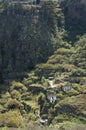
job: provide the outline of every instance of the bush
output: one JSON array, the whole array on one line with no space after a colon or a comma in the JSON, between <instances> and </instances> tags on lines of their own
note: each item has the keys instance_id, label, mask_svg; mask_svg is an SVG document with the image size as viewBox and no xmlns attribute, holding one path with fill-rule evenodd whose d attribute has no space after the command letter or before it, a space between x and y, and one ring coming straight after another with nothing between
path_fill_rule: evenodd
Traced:
<instances>
[{"instance_id":1,"label":"bush","mask_svg":"<svg viewBox=\"0 0 86 130\"><path fill-rule=\"evenodd\" d=\"M28 119L34 121L35 121L37 117L36 116L34 113L29 113L28 115Z\"/></svg>"},{"instance_id":2,"label":"bush","mask_svg":"<svg viewBox=\"0 0 86 130\"><path fill-rule=\"evenodd\" d=\"M44 90L43 86L39 83L34 83L36 84L31 84L28 88L28 90L32 93L36 95L37 94L38 96L39 93L44 91Z\"/></svg>"},{"instance_id":3,"label":"bush","mask_svg":"<svg viewBox=\"0 0 86 130\"><path fill-rule=\"evenodd\" d=\"M25 92L27 93L23 93L21 97L22 100L31 100L32 97L31 96L29 92Z\"/></svg>"},{"instance_id":4,"label":"bush","mask_svg":"<svg viewBox=\"0 0 86 130\"><path fill-rule=\"evenodd\" d=\"M10 88L11 91L16 90L20 92L21 93L23 93L27 91L27 89L24 84L23 84L19 82L14 81L13 80L12 85Z\"/></svg>"},{"instance_id":5,"label":"bush","mask_svg":"<svg viewBox=\"0 0 86 130\"><path fill-rule=\"evenodd\" d=\"M63 92L59 92L58 94L58 98L63 99L64 95L63 96Z\"/></svg>"},{"instance_id":6,"label":"bush","mask_svg":"<svg viewBox=\"0 0 86 130\"><path fill-rule=\"evenodd\" d=\"M74 52L73 47L72 49L60 48L59 48L56 53L57 54L59 54L69 56Z\"/></svg>"},{"instance_id":7,"label":"bush","mask_svg":"<svg viewBox=\"0 0 86 130\"><path fill-rule=\"evenodd\" d=\"M68 91L65 93L69 96L74 96L79 95L79 91L75 90L76 89L72 89Z\"/></svg>"},{"instance_id":8,"label":"bush","mask_svg":"<svg viewBox=\"0 0 86 130\"><path fill-rule=\"evenodd\" d=\"M40 105L44 103L45 99L45 95L42 93L40 93L38 97L38 102Z\"/></svg>"},{"instance_id":9,"label":"bush","mask_svg":"<svg viewBox=\"0 0 86 130\"><path fill-rule=\"evenodd\" d=\"M4 109L4 108L0 103L0 111L1 113Z\"/></svg>"},{"instance_id":10,"label":"bush","mask_svg":"<svg viewBox=\"0 0 86 130\"><path fill-rule=\"evenodd\" d=\"M60 54L51 56L47 62L47 63L51 64L62 63L66 60L68 61L68 58L66 56L62 55L58 55Z\"/></svg>"},{"instance_id":11,"label":"bush","mask_svg":"<svg viewBox=\"0 0 86 130\"><path fill-rule=\"evenodd\" d=\"M73 84L73 88L77 91L80 91L81 87L79 84Z\"/></svg>"},{"instance_id":12,"label":"bush","mask_svg":"<svg viewBox=\"0 0 86 130\"><path fill-rule=\"evenodd\" d=\"M2 130L8 130L10 129L6 126L5 126L0 129Z\"/></svg>"},{"instance_id":13,"label":"bush","mask_svg":"<svg viewBox=\"0 0 86 130\"><path fill-rule=\"evenodd\" d=\"M24 105L24 109L27 113L31 110L31 106L26 102L25 101L21 103Z\"/></svg>"},{"instance_id":14,"label":"bush","mask_svg":"<svg viewBox=\"0 0 86 130\"><path fill-rule=\"evenodd\" d=\"M24 125L24 121L19 111L17 110L13 110L15 111L9 111L5 113L1 114L0 115L0 123L4 125L4 126L13 127L23 127Z\"/></svg>"},{"instance_id":15,"label":"bush","mask_svg":"<svg viewBox=\"0 0 86 130\"><path fill-rule=\"evenodd\" d=\"M3 105L7 102L7 99L1 98L0 100L0 104Z\"/></svg>"},{"instance_id":16,"label":"bush","mask_svg":"<svg viewBox=\"0 0 86 130\"><path fill-rule=\"evenodd\" d=\"M53 123L56 122L54 123L62 122L66 120L68 120L68 116L65 114L60 114L54 118Z\"/></svg>"},{"instance_id":17,"label":"bush","mask_svg":"<svg viewBox=\"0 0 86 130\"><path fill-rule=\"evenodd\" d=\"M22 111L24 108L23 104L18 101L15 99L9 99L7 103L5 105L6 108L8 108L8 110L13 109L18 109Z\"/></svg>"},{"instance_id":18,"label":"bush","mask_svg":"<svg viewBox=\"0 0 86 130\"><path fill-rule=\"evenodd\" d=\"M82 122L76 121L78 122L74 121L70 121L72 122L66 121L62 123L60 127L61 129L62 130L85 130L86 126L83 124L80 123Z\"/></svg>"},{"instance_id":19,"label":"bush","mask_svg":"<svg viewBox=\"0 0 86 130\"><path fill-rule=\"evenodd\" d=\"M82 93L86 93L86 85L82 85L81 91Z\"/></svg>"},{"instance_id":20,"label":"bush","mask_svg":"<svg viewBox=\"0 0 86 130\"><path fill-rule=\"evenodd\" d=\"M13 90L11 93L12 98L14 98L18 100L22 99L21 98L21 94L16 90Z\"/></svg>"},{"instance_id":21,"label":"bush","mask_svg":"<svg viewBox=\"0 0 86 130\"><path fill-rule=\"evenodd\" d=\"M1 96L3 97L1 98L5 99L9 99L11 96L9 92L7 92Z\"/></svg>"}]
</instances>

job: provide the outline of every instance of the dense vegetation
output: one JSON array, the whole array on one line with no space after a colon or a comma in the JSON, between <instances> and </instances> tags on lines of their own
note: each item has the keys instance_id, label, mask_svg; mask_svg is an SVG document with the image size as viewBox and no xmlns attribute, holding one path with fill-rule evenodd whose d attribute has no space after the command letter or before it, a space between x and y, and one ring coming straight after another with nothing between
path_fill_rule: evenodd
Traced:
<instances>
[{"instance_id":1,"label":"dense vegetation","mask_svg":"<svg viewBox=\"0 0 86 130\"><path fill-rule=\"evenodd\" d=\"M53 127L63 130L77 130L75 129L85 130L86 114L86 51L86 2L81 0L60 0L57 2L47 1L41 4L32 6L30 5L27 6L22 4L10 4L0 3L0 123L1 129L8 129L8 127L22 127L34 129L43 129L43 127L41 128L41 124L43 125L48 125L50 130ZM38 128L34 128L35 125ZM45 129L49 128L46 126ZM40 125L40 127L37 126Z\"/></svg>"}]
</instances>

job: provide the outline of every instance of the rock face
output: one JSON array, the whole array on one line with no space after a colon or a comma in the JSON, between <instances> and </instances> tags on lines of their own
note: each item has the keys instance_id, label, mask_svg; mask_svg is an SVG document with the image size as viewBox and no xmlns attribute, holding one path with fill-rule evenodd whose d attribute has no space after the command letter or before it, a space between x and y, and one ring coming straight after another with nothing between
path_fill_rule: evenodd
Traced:
<instances>
[{"instance_id":1,"label":"rock face","mask_svg":"<svg viewBox=\"0 0 86 130\"><path fill-rule=\"evenodd\" d=\"M65 18L65 28L68 29L66 30L70 32L68 37L69 37L68 41L70 38L72 42L73 40L73 44L75 42L77 34L78 35L83 35L81 34L86 33L86 0L62 0L61 5L60 3L60 7L64 10L63 11Z\"/></svg>"},{"instance_id":2,"label":"rock face","mask_svg":"<svg viewBox=\"0 0 86 130\"><path fill-rule=\"evenodd\" d=\"M64 0L66 1L63 0L62 3L62 5L65 10L65 12L68 16L80 18L85 12L86 14L86 0L77 0L79 1L75 0Z\"/></svg>"},{"instance_id":3,"label":"rock face","mask_svg":"<svg viewBox=\"0 0 86 130\"><path fill-rule=\"evenodd\" d=\"M80 3L86 5L86 0L80 0Z\"/></svg>"}]
</instances>

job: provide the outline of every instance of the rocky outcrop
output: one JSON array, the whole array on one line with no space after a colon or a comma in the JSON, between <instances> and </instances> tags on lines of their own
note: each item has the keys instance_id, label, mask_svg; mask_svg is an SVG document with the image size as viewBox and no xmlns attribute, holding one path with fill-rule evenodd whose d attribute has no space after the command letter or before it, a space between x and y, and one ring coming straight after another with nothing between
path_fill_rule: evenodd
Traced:
<instances>
[{"instance_id":1,"label":"rocky outcrop","mask_svg":"<svg viewBox=\"0 0 86 130\"><path fill-rule=\"evenodd\" d=\"M75 17L79 18L84 14L82 13L86 13L86 1L84 0L77 0L79 1L75 0L64 0L66 1L63 0L63 5L62 3L64 10L65 8L65 13L70 17Z\"/></svg>"}]
</instances>

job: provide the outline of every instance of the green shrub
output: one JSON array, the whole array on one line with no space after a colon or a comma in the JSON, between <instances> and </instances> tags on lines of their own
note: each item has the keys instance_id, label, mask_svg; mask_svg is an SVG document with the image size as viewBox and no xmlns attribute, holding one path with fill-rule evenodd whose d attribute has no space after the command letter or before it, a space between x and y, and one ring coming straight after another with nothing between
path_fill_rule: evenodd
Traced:
<instances>
[{"instance_id":1,"label":"green shrub","mask_svg":"<svg viewBox=\"0 0 86 130\"><path fill-rule=\"evenodd\" d=\"M0 104L3 105L7 103L7 102L11 97L10 93L8 92L5 93L0 95L1 96L0 99Z\"/></svg>"},{"instance_id":2,"label":"green shrub","mask_svg":"<svg viewBox=\"0 0 86 130\"><path fill-rule=\"evenodd\" d=\"M31 84L28 88L28 90L34 94L34 95L38 95L39 93L44 91L44 89L42 85L43 84L37 83L33 84Z\"/></svg>"},{"instance_id":3,"label":"green shrub","mask_svg":"<svg viewBox=\"0 0 86 130\"><path fill-rule=\"evenodd\" d=\"M13 90L11 93L11 97L15 99L20 100L21 99L21 95L17 90Z\"/></svg>"},{"instance_id":4,"label":"green shrub","mask_svg":"<svg viewBox=\"0 0 86 130\"><path fill-rule=\"evenodd\" d=\"M28 115L28 119L34 121L35 121L37 117L36 116L34 113L29 113Z\"/></svg>"},{"instance_id":5,"label":"green shrub","mask_svg":"<svg viewBox=\"0 0 86 130\"><path fill-rule=\"evenodd\" d=\"M58 123L58 122L62 122L66 120L68 120L68 116L65 114L60 114L54 118L53 122Z\"/></svg>"},{"instance_id":6,"label":"green shrub","mask_svg":"<svg viewBox=\"0 0 86 130\"><path fill-rule=\"evenodd\" d=\"M59 48L56 53L57 54L59 54L69 56L74 52L73 48L71 49L63 48Z\"/></svg>"},{"instance_id":7,"label":"green shrub","mask_svg":"<svg viewBox=\"0 0 86 130\"><path fill-rule=\"evenodd\" d=\"M73 88L77 91L80 91L81 87L80 84L73 84Z\"/></svg>"},{"instance_id":8,"label":"green shrub","mask_svg":"<svg viewBox=\"0 0 86 130\"><path fill-rule=\"evenodd\" d=\"M49 79L45 79L44 83L43 81L42 84L44 89L46 89L50 86L48 80Z\"/></svg>"},{"instance_id":9,"label":"green shrub","mask_svg":"<svg viewBox=\"0 0 86 130\"><path fill-rule=\"evenodd\" d=\"M33 80L28 78L24 78L23 82L25 85L29 85L33 83Z\"/></svg>"},{"instance_id":10,"label":"green shrub","mask_svg":"<svg viewBox=\"0 0 86 130\"><path fill-rule=\"evenodd\" d=\"M77 120L77 122L75 121L65 121L60 125L60 129L63 130L85 130L86 127L85 124L80 124L82 123Z\"/></svg>"},{"instance_id":11,"label":"green shrub","mask_svg":"<svg viewBox=\"0 0 86 130\"><path fill-rule=\"evenodd\" d=\"M63 96L63 92L59 92L58 94L58 98L63 99L64 95Z\"/></svg>"},{"instance_id":12,"label":"green shrub","mask_svg":"<svg viewBox=\"0 0 86 130\"><path fill-rule=\"evenodd\" d=\"M38 74L41 78L44 74L45 77L48 77L51 72L53 72L53 65L51 64L45 63L47 64L44 64L36 65L36 70L37 76Z\"/></svg>"},{"instance_id":13,"label":"green shrub","mask_svg":"<svg viewBox=\"0 0 86 130\"><path fill-rule=\"evenodd\" d=\"M66 94L69 96L74 96L79 95L79 91L75 90L76 89L72 89L68 91L66 91Z\"/></svg>"},{"instance_id":14,"label":"green shrub","mask_svg":"<svg viewBox=\"0 0 86 130\"><path fill-rule=\"evenodd\" d=\"M5 99L1 98L0 100L0 104L3 105L7 102L7 99Z\"/></svg>"},{"instance_id":15,"label":"green shrub","mask_svg":"<svg viewBox=\"0 0 86 130\"><path fill-rule=\"evenodd\" d=\"M21 93L23 93L27 91L27 89L24 84L23 84L19 82L13 81L11 86L10 89L11 91L16 90L20 92Z\"/></svg>"},{"instance_id":16,"label":"green shrub","mask_svg":"<svg viewBox=\"0 0 86 130\"><path fill-rule=\"evenodd\" d=\"M23 93L21 96L21 99L24 100L31 100L32 97L31 96L29 92L25 92L27 93Z\"/></svg>"},{"instance_id":17,"label":"green shrub","mask_svg":"<svg viewBox=\"0 0 86 130\"><path fill-rule=\"evenodd\" d=\"M82 85L81 90L81 92L86 93L86 85Z\"/></svg>"},{"instance_id":18,"label":"green shrub","mask_svg":"<svg viewBox=\"0 0 86 130\"><path fill-rule=\"evenodd\" d=\"M29 85L33 84L31 83L36 83L38 80L38 78L32 70L29 74L28 72L28 77L26 78L24 78L23 83L28 86Z\"/></svg>"},{"instance_id":19,"label":"green shrub","mask_svg":"<svg viewBox=\"0 0 86 130\"><path fill-rule=\"evenodd\" d=\"M27 102L23 101L22 103L24 106L24 110L28 113L31 109L31 107Z\"/></svg>"},{"instance_id":20,"label":"green shrub","mask_svg":"<svg viewBox=\"0 0 86 130\"><path fill-rule=\"evenodd\" d=\"M3 105L0 104L0 111L1 113L4 109Z\"/></svg>"},{"instance_id":21,"label":"green shrub","mask_svg":"<svg viewBox=\"0 0 86 130\"><path fill-rule=\"evenodd\" d=\"M40 93L38 97L38 102L40 105L44 103L45 99L45 95L42 93Z\"/></svg>"},{"instance_id":22,"label":"green shrub","mask_svg":"<svg viewBox=\"0 0 86 130\"><path fill-rule=\"evenodd\" d=\"M86 83L86 77L81 77L80 82L80 84L85 85Z\"/></svg>"},{"instance_id":23,"label":"green shrub","mask_svg":"<svg viewBox=\"0 0 86 130\"><path fill-rule=\"evenodd\" d=\"M48 63L50 64L63 63L65 60L68 61L68 58L66 56L62 55L58 55L60 54L51 56L47 62Z\"/></svg>"},{"instance_id":24,"label":"green shrub","mask_svg":"<svg viewBox=\"0 0 86 130\"><path fill-rule=\"evenodd\" d=\"M6 108L8 108L8 110L13 109L19 109L21 112L24 108L23 104L15 99L9 99L7 103L5 105Z\"/></svg>"},{"instance_id":25,"label":"green shrub","mask_svg":"<svg viewBox=\"0 0 86 130\"><path fill-rule=\"evenodd\" d=\"M9 92L8 91L4 94L2 94L2 98L5 99L9 99L11 96Z\"/></svg>"},{"instance_id":26,"label":"green shrub","mask_svg":"<svg viewBox=\"0 0 86 130\"><path fill-rule=\"evenodd\" d=\"M10 129L6 126L5 126L0 129L1 130L8 130Z\"/></svg>"},{"instance_id":27,"label":"green shrub","mask_svg":"<svg viewBox=\"0 0 86 130\"><path fill-rule=\"evenodd\" d=\"M0 124L1 122L4 126L13 127L23 127L24 125L24 121L19 111L17 110L13 110L15 111L9 111L5 113L1 114L0 115Z\"/></svg>"},{"instance_id":28,"label":"green shrub","mask_svg":"<svg viewBox=\"0 0 86 130\"><path fill-rule=\"evenodd\" d=\"M46 79L44 78L46 77L42 76L41 81L43 83L44 83Z\"/></svg>"}]
</instances>

